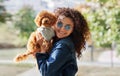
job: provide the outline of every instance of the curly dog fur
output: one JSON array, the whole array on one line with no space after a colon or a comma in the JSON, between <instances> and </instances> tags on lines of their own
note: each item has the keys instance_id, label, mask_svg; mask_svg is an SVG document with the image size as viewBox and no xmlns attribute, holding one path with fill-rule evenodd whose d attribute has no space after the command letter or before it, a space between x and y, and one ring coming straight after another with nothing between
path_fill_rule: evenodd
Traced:
<instances>
[{"instance_id":1,"label":"curly dog fur","mask_svg":"<svg viewBox=\"0 0 120 76\"><path fill-rule=\"evenodd\" d=\"M14 60L15 62L19 62L23 60L26 60L27 59L29 55L33 55L37 52L40 52L41 51L40 47L41 49L41 46L38 42L36 38L36 33L37 29L36 31L32 32L29 38L27 45L27 51L26 52L15 57ZM38 27L38 28L44 26L45 27L49 27L50 29L52 25L53 26L56 22L57 18L56 19L55 15L50 12L44 10L42 11L36 16L35 20L34 20L36 24ZM42 45L44 42L44 45L48 46L46 44L47 41L51 41L49 40L45 40L47 39L43 38L44 39ZM51 43L50 48L52 45Z\"/></svg>"}]
</instances>

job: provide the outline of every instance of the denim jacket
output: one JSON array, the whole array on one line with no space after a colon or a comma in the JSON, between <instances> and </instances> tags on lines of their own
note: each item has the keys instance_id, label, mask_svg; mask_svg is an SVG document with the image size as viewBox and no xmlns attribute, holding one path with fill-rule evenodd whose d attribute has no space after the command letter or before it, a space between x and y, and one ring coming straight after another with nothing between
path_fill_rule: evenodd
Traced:
<instances>
[{"instance_id":1,"label":"denim jacket","mask_svg":"<svg viewBox=\"0 0 120 76\"><path fill-rule=\"evenodd\" d=\"M71 39L69 38L71 37L67 37L65 38L60 40L55 43L54 44L52 49L50 53L49 54L45 53L44 54L42 53L36 53L36 56L38 68L40 71L42 75L43 76L75 76L76 73L78 69L77 66L75 51L75 48L73 43Z\"/></svg>"}]
</instances>

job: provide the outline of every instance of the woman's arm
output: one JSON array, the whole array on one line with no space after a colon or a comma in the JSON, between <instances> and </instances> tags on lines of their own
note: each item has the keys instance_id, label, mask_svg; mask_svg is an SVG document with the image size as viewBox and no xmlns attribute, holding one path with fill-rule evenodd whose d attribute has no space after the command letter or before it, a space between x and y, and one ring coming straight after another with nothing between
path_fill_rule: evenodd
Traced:
<instances>
[{"instance_id":1,"label":"woman's arm","mask_svg":"<svg viewBox=\"0 0 120 76\"><path fill-rule=\"evenodd\" d=\"M50 53L50 57L48 54L44 53L45 54L41 53L37 53L36 56L38 67L40 71L42 74L43 75L47 75L51 76L58 72L58 71L66 62L67 61L69 60L70 56L70 50L66 44L58 44L60 45L56 45L58 46L53 49L51 55Z\"/></svg>"}]
</instances>

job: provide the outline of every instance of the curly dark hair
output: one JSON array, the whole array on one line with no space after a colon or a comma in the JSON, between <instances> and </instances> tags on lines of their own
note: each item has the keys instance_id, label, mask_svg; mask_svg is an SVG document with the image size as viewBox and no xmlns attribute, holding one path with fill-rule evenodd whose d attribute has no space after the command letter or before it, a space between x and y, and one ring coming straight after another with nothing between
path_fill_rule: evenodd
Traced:
<instances>
[{"instance_id":1,"label":"curly dark hair","mask_svg":"<svg viewBox=\"0 0 120 76\"><path fill-rule=\"evenodd\" d=\"M85 46L86 40L90 37L90 33L88 25L86 20L82 14L77 10L71 8L67 8L63 7L64 8L59 8L55 9L55 11L54 12L57 17L59 17L59 15L61 15L71 18L74 24L74 29L70 36L72 38L74 45L75 43L75 48L77 55L77 57L80 57L82 53L81 54L83 47L85 50Z\"/></svg>"}]
</instances>

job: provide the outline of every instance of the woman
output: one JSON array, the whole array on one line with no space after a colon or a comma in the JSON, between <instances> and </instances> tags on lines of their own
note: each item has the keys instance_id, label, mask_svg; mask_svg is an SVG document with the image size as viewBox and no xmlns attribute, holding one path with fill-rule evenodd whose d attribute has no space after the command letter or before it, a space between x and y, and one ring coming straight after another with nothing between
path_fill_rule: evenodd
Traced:
<instances>
[{"instance_id":1,"label":"woman","mask_svg":"<svg viewBox=\"0 0 120 76\"><path fill-rule=\"evenodd\" d=\"M53 40L53 46L50 53L46 53L42 52L40 53L36 53L36 56L38 67L42 75L43 76L75 76L76 73L78 69L76 59L76 57L79 57L81 56L81 52L84 47L85 49L85 44L87 39L88 39L90 32L89 34L89 29L86 21L81 13L76 10L68 8L57 8L55 11L55 15L56 15L58 19L54 27L53 27L55 31L56 35L56 36ZM43 50L47 50L43 45L42 51ZM38 40L40 40L39 36L38 35ZM49 43L48 44L49 46ZM76 55L77 53L77 56Z\"/></svg>"}]
</instances>

